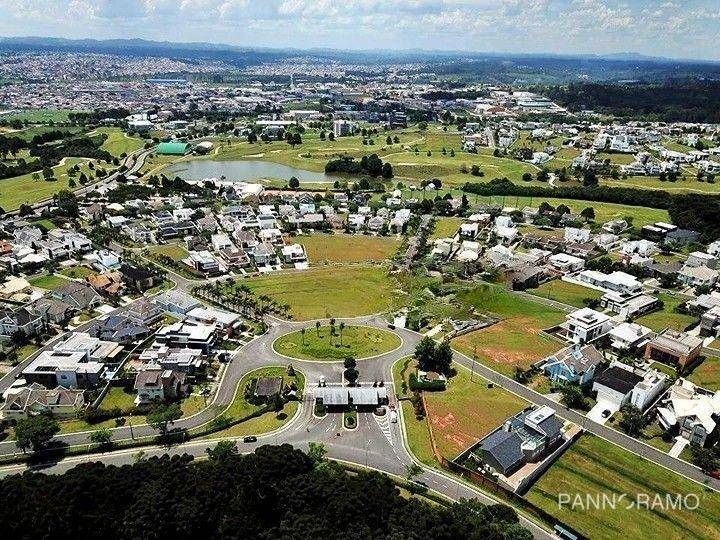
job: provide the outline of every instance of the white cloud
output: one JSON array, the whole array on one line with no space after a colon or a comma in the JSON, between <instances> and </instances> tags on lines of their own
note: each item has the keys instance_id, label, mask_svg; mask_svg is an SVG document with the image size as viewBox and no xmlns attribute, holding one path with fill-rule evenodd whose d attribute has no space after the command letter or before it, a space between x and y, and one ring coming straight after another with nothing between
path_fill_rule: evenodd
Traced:
<instances>
[{"instance_id":1,"label":"white cloud","mask_svg":"<svg viewBox=\"0 0 720 540\"><path fill-rule=\"evenodd\" d=\"M716 0L699 0L681 5L675 0L526 0L0 0L0 28L1 35L53 35L100 38L138 37L179 41L203 41L283 47L408 48L435 48L517 52L553 52L572 53L633 51L674 56L720 56L720 51L707 45L715 42L720 30L720 11Z\"/></svg>"}]
</instances>

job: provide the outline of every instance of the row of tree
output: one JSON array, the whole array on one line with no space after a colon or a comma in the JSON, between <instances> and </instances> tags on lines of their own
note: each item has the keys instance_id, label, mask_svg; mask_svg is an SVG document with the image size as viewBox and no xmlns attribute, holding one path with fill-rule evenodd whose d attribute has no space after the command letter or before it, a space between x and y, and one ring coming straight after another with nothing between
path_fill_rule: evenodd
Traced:
<instances>
[{"instance_id":1,"label":"row of tree","mask_svg":"<svg viewBox=\"0 0 720 540\"><path fill-rule=\"evenodd\" d=\"M6 538L80 538L109 540L132 538L155 539L242 538L265 539L292 538L417 538L487 540L529 540L533 536L520 525L515 511L504 505L485 506L475 501L465 501L451 505L431 505L417 498L403 498L392 480L376 471L351 475L325 459L322 445L312 445L309 455L288 445L259 447L254 453L240 456L234 442L224 441L208 451L209 460L195 462L189 455L146 459L139 453L134 465L106 466L99 462L83 464L62 475L46 475L32 472L3 478L0 482L0 518Z\"/></svg>"}]
</instances>

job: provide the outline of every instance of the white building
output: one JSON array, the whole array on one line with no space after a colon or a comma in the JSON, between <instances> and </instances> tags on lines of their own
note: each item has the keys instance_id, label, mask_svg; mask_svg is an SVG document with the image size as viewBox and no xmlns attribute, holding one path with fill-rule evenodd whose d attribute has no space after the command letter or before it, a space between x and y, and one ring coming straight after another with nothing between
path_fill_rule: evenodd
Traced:
<instances>
[{"instance_id":1,"label":"white building","mask_svg":"<svg viewBox=\"0 0 720 540\"><path fill-rule=\"evenodd\" d=\"M582 308L571 313L566 316L566 320L561 327L565 330L567 338L575 343L587 343L605 334L610 331L613 325L609 316L589 308Z\"/></svg>"}]
</instances>

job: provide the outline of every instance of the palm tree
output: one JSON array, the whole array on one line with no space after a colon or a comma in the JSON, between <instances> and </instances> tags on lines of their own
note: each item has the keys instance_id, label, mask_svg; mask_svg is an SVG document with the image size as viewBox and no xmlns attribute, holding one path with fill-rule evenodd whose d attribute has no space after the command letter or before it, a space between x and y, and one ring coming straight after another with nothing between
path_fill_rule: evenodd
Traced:
<instances>
[{"instance_id":1,"label":"palm tree","mask_svg":"<svg viewBox=\"0 0 720 540\"><path fill-rule=\"evenodd\" d=\"M315 325L316 327L316 332L318 339L320 336L320 328L321 324L320 321L316 321Z\"/></svg>"},{"instance_id":2,"label":"palm tree","mask_svg":"<svg viewBox=\"0 0 720 540\"><path fill-rule=\"evenodd\" d=\"M329 338L330 344L332 347L332 343L333 337L335 333L335 329L334 322L331 322L330 325L330 331Z\"/></svg>"},{"instance_id":3,"label":"palm tree","mask_svg":"<svg viewBox=\"0 0 720 540\"><path fill-rule=\"evenodd\" d=\"M342 341L343 335L343 331L345 327L345 323L344 322L340 322L339 326L340 340L340 345L342 348L343 344L343 339Z\"/></svg>"},{"instance_id":4,"label":"palm tree","mask_svg":"<svg viewBox=\"0 0 720 540\"><path fill-rule=\"evenodd\" d=\"M306 329L304 328L301 329L302 345L305 346L305 335Z\"/></svg>"}]
</instances>

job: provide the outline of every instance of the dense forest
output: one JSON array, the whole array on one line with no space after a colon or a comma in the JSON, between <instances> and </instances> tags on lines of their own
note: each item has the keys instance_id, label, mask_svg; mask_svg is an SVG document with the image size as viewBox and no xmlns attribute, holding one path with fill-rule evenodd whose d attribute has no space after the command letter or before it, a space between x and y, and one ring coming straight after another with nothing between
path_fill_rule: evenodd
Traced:
<instances>
[{"instance_id":1,"label":"dense forest","mask_svg":"<svg viewBox=\"0 0 720 540\"><path fill-rule=\"evenodd\" d=\"M681 81L671 81L665 84L571 84L567 86L545 86L532 88L573 111L587 109L605 114L652 121L674 122L678 121L716 123L720 123L720 80L685 80Z\"/></svg>"},{"instance_id":2,"label":"dense forest","mask_svg":"<svg viewBox=\"0 0 720 540\"><path fill-rule=\"evenodd\" d=\"M152 458L122 467L106 466L100 463L84 464L60 476L29 473L0 479L0 519L4 538L103 539L186 539L225 538L260 539L307 538L313 540L335 538L361 538L530 540L531 534L519 525L515 511L503 505L485 506L473 501L446 506L431 505L419 499L403 498L391 480L376 472L349 475L338 466L317 457L313 458L288 445L261 447L252 454L240 456L234 444L225 444L222 449L211 451L209 460L195 463L190 456Z\"/></svg>"}]
</instances>

